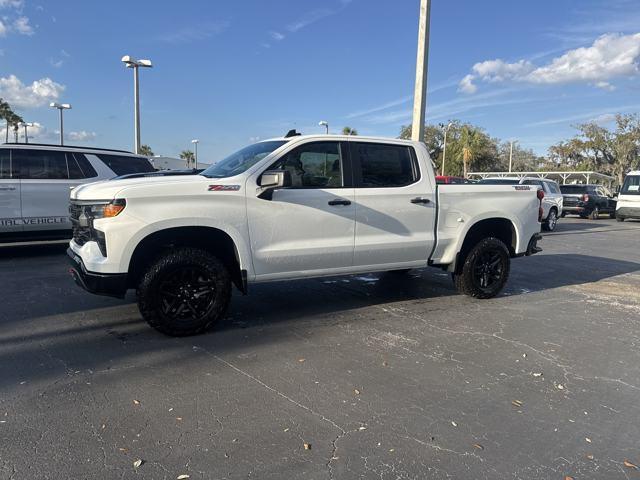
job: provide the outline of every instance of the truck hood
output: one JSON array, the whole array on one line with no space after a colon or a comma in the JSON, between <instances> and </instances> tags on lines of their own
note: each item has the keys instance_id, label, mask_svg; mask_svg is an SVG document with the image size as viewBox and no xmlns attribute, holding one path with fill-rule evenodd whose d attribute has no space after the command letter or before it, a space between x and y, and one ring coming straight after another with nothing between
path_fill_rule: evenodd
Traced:
<instances>
[{"instance_id":1,"label":"truck hood","mask_svg":"<svg viewBox=\"0 0 640 480\"><path fill-rule=\"evenodd\" d=\"M113 199L129 190L137 190L141 188L146 191L150 190L155 191L160 195L170 190L174 193L188 194L199 190L190 187L201 187L205 192L209 185L231 185L238 186L235 190L239 190L239 179L213 179L198 175L187 175L157 176L153 175L144 177L120 178L81 185L71 190L70 200L108 200Z\"/></svg>"}]
</instances>

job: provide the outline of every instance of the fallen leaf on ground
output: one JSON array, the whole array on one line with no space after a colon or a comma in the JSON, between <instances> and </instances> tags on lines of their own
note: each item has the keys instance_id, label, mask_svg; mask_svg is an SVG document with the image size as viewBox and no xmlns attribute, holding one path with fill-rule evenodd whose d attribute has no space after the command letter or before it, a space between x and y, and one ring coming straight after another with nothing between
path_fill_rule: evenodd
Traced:
<instances>
[{"instance_id":1,"label":"fallen leaf on ground","mask_svg":"<svg viewBox=\"0 0 640 480\"><path fill-rule=\"evenodd\" d=\"M524 352L522 355L523 358L526 358L527 356L526 352L525 354Z\"/></svg>"},{"instance_id":2,"label":"fallen leaf on ground","mask_svg":"<svg viewBox=\"0 0 640 480\"><path fill-rule=\"evenodd\" d=\"M480 444L477 443L473 445L474 447L475 448L480 450L484 450L484 447Z\"/></svg>"},{"instance_id":3,"label":"fallen leaf on ground","mask_svg":"<svg viewBox=\"0 0 640 480\"><path fill-rule=\"evenodd\" d=\"M143 464L143 460L141 459L139 459L133 462L133 467L137 469L138 468Z\"/></svg>"},{"instance_id":4,"label":"fallen leaf on ground","mask_svg":"<svg viewBox=\"0 0 640 480\"><path fill-rule=\"evenodd\" d=\"M304 443L303 446L305 450L310 450L311 448L311 444L307 443Z\"/></svg>"},{"instance_id":5,"label":"fallen leaf on ground","mask_svg":"<svg viewBox=\"0 0 640 480\"><path fill-rule=\"evenodd\" d=\"M523 406L523 402L520 400L514 400L511 402L513 406L519 407Z\"/></svg>"},{"instance_id":6,"label":"fallen leaf on ground","mask_svg":"<svg viewBox=\"0 0 640 480\"><path fill-rule=\"evenodd\" d=\"M539 377L543 375L543 373L539 372L534 372L532 375L535 377Z\"/></svg>"},{"instance_id":7,"label":"fallen leaf on ground","mask_svg":"<svg viewBox=\"0 0 640 480\"><path fill-rule=\"evenodd\" d=\"M589 443L592 443L592 441L589 437L585 437L585 441Z\"/></svg>"},{"instance_id":8,"label":"fallen leaf on ground","mask_svg":"<svg viewBox=\"0 0 640 480\"><path fill-rule=\"evenodd\" d=\"M301 363L305 361L305 358L301 358L297 360Z\"/></svg>"},{"instance_id":9,"label":"fallen leaf on ground","mask_svg":"<svg viewBox=\"0 0 640 480\"><path fill-rule=\"evenodd\" d=\"M135 405L139 405L140 403L140 401L135 399L134 398L133 402Z\"/></svg>"},{"instance_id":10,"label":"fallen leaf on ground","mask_svg":"<svg viewBox=\"0 0 640 480\"><path fill-rule=\"evenodd\" d=\"M127 449L122 447L121 448L120 446L119 451L123 452L127 452Z\"/></svg>"},{"instance_id":11,"label":"fallen leaf on ground","mask_svg":"<svg viewBox=\"0 0 640 480\"><path fill-rule=\"evenodd\" d=\"M594 458L595 457L591 454L587 454L589 455L586 455L586 458L590 460L593 460Z\"/></svg>"},{"instance_id":12,"label":"fallen leaf on ground","mask_svg":"<svg viewBox=\"0 0 640 480\"><path fill-rule=\"evenodd\" d=\"M354 389L354 391L355 395L359 395L360 393L360 391L358 389Z\"/></svg>"},{"instance_id":13,"label":"fallen leaf on ground","mask_svg":"<svg viewBox=\"0 0 640 480\"><path fill-rule=\"evenodd\" d=\"M184 419L181 417L176 417L177 422L178 421L182 421Z\"/></svg>"},{"instance_id":14,"label":"fallen leaf on ground","mask_svg":"<svg viewBox=\"0 0 640 480\"><path fill-rule=\"evenodd\" d=\"M557 389L562 390L564 389L564 386L561 384L557 384L556 387Z\"/></svg>"},{"instance_id":15,"label":"fallen leaf on ground","mask_svg":"<svg viewBox=\"0 0 640 480\"><path fill-rule=\"evenodd\" d=\"M385 361L384 360L382 364L384 367L388 366L388 363Z\"/></svg>"},{"instance_id":16,"label":"fallen leaf on ground","mask_svg":"<svg viewBox=\"0 0 640 480\"><path fill-rule=\"evenodd\" d=\"M564 480L574 480L574 478L570 476L566 476L565 475Z\"/></svg>"},{"instance_id":17,"label":"fallen leaf on ground","mask_svg":"<svg viewBox=\"0 0 640 480\"><path fill-rule=\"evenodd\" d=\"M106 428L106 425L104 424L102 424L101 428L104 429Z\"/></svg>"},{"instance_id":18,"label":"fallen leaf on ground","mask_svg":"<svg viewBox=\"0 0 640 480\"><path fill-rule=\"evenodd\" d=\"M629 461L625 459L623 463L625 467L629 468L638 469L638 466Z\"/></svg>"},{"instance_id":19,"label":"fallen leaf on ground","mask_svg":"<svg viewBox=\"0 0 640 480\"><path fill-rule=\"evenodd\" d=\"M284 432L288 432L289 430L289 428L285 428L284 431Z\"/></svg>"},{"instance_id":20,"label":"fallen leaf on ground","mask_svg":"<svg viewBox=\"0 0 640 480\"><path fill-rule=\"evenodd\" d=\"M177 475L177 480L183 480L188 479L191 477L187 474L182 474L178 476Z\"/></svg>"},{"instance_id":21,"label":"fallen leaf on ground","mask_svg":"<svg viewBox=\"0 0 640 480\"><path fill-rule=\"evenodd\" d=\"M459 426L458 425L455 421L451 421L451 424L455 427Z\"/></svg>"}]
</instances>

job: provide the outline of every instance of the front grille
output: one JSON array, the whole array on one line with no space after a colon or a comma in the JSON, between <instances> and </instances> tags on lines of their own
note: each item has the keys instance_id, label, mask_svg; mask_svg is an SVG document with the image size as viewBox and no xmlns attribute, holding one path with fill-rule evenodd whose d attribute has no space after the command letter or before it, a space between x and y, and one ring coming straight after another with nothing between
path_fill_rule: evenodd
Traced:
<instances>
[{"instance_id":1,"label":"front grille","mask_svg":"<svg viewBox=\"0 0 640 480\"><path fill-rule=\"evenodd\" d=\"M84 222L84 227L81 223L80 218L84 212L85 207L72 202L69 207L70 219L72 225L73 239L80 247L92 239L91 228L86 220Z\"/></svg>"}]
</instances>

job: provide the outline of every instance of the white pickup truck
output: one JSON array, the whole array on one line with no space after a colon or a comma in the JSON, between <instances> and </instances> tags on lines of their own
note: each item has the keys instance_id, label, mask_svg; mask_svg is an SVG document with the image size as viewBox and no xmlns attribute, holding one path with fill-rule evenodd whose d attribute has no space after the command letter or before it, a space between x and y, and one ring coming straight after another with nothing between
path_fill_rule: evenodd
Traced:
<instances>
[{"instance_id":1,"label":"white pickup truck","mask_svg":"<svg viewBox=\"0 0 640 480\"><path fill-rule=\"evenodd\" d=\"M251 144L198 174L182 175L169 172L142 174L80 186L71 191L70 212L75 234L69 248L70 272L77 283L91 293L123 297L127 289L136 289L140 312L151 326L166 334L178 336L197 334L209 329L227 311L233 283L245 295L251 283L378 271L401 271L430 265L450 271L459 291L480 299L498 295L508 278L511 258L539 252L541 191L528 185L437 185L428 151L423 143L390 139L327 135L302 136L292 131L285 137Z\"/></svg>"}]
</instances>

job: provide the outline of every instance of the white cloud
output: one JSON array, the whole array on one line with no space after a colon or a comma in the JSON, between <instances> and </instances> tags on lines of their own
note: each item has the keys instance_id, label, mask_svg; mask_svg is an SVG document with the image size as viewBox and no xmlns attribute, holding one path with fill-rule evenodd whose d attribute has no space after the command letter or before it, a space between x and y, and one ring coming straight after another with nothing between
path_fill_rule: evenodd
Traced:
<instances>
[{"instance_id":1,"label":"white cloud","mask_svg":"<svg viewBox=\"0 0 640 480\"><path fill-rule=\"evenodd\" d=\"M197 41L201 41L211 37L222 33L229 28L230 24L228 21L217 21L203 24L185 27L176 31L163 34L158 37L159 40L167 43L178 44L191 43Z\"/></svg>"},{"instance_id":2,"label":"white cloud","mask_svg":"<svg viewBox=\"0 0 640 480\"><path fill-rule=\"evenodd\" d=\"M11 105L18 108L33 108L43 106L58 99L60 95L64 90L65 86L55 82L48 77L37 80L28 85L26 85L13 74L8 77L0 77L0 96Z\"/></svg>"},{"instance_id":3,"label":"white cloud","mask_svg":"<svg viewBox=\"0 0 640 480\"><path fill-rule=\"evenodd\" d=\"M70 141L77 142L84 142L94 140L97 136L95 132L90 132L82 130L83 131L72 131L65 135Z\"/></svg>"},{"instance_id":4,"label":"white cloud","mask_svg":"<svg viewBox=\"0 0 640 480\"><path fill-rule=\"evenodd\" d=\"M269 34L274 40L279 41L283 40L285 37L285 35L279 32L275 31L270 31Z\"/></svg>"},{"instance_id":5,"label":"white cloud","mask_svg":"<svg viewBox=\"0 0 640 480\"><path fill-rule=\"evenodd\" d=\"M0 9L9 8L18 9L22 8L24 4L24 0L0 0Z\"/></svg>"},{"instance_id":6,"label":"white cloud","mask_svg":"<svg viewBox=\"0 0 640 480\"><path fill-rule=\"evenodd\" d=\"M527 60L509 63L499 59L476 63L472 68L472 73L464 77L459 84L459 90L468 93L474 93L477 89L473 81L477 79L492 83L513 82L550 85L555 84L584 83L591 84L599 88L610 90L615 88L609 81L618 78L635 76L640 73L640 33L627 35L615 34L607 34L596 39L592 45L571 50L560 56L555 58L545 65L537 66Z\"/></svg>"},{"instance_id":7,"label":"white cloud","mask_svg":"<svg viewBox=\"0 0 640 480\"><path fill-rule=\"evenodd\" d=\"M476 78L472 75L468 74L460 81L459 86L459 91L465 93L472 94L477 91L477 86L472 81Z\"/></svg>"},{"instance_id":8,"label":"white cloud","mask_svg":"<svg viewBox=\"0 0 640 480\"><path fill-rule=\"evenodd\" d=\"M8 31L8 27L4 24L2 20L0 20L0 37L4 37L6 36Z\"/></svg>"},{"instance_id":9,"label":"white cloud","mask_svg":"<svg viewBox=\"0 0 640 480\"><path fill-rule=\"evenodd\" d=\"M34 31L32 27L29 23L29 19L25 16L21 16L16 19L13 23L13 30L20 34L25 35L33 35Z\"/></svg>"}]
</instances>

